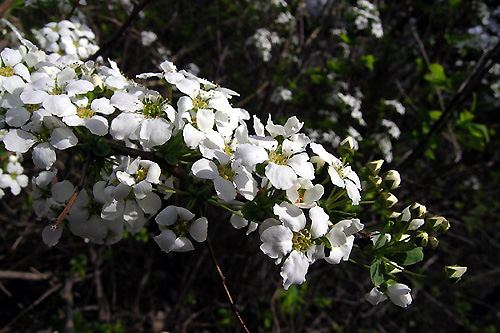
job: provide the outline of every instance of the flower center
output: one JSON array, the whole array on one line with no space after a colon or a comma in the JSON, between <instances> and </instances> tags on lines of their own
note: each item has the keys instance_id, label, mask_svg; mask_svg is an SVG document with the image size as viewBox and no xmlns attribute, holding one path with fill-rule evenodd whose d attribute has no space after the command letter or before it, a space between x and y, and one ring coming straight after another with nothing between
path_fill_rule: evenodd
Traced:
<instances>
[{"instance_id":1,"label":"flower center","mask_svg":"<svg viewBox=\"0 0 500 333\"><path fill-rule=\"evenodd\" d=\"M139 169L135 174L135 176L136 182L140 182L147 178L149 168L141 168L143 169Z\"/></svg>"},{"instance_id":2,"label":"flower center","mask_svg":"<svg viewBox=\"0 0 500 333\"><path fill-rule=\"evenodd\" d=\"M220 165L218 168L219 175L223 178L227 180L232 181L233 177L234 177L234 173L230 166L227 164L223 165Z\"/></svg>"},{"instance_id":3,"label":"flower center","mask_svg":"<svg viewBox=\"0 0 500 333\"><path fill-rule=\"evenodd\" d=\"M162 97L158 97L156 98L148 98L143 101L144 107L142 111L142 114L147 118L157 118L163 116L164 112L164 105L166 102Z\"/></svg>"},{"instance_id":4,"label":"flower center","mask_svg":"<svg viewBox=\"0 0 500 333\"><path fill-rule=\"evenodd\" d=\"M33 113L35 111L39 110L40 108L40 104L25 104L24 107L28 112Z\"/></svg>"},{"instance_id":5,"label":"flower center","mask_svg":"<svg viewBox=\"0 0 500 333\"><path fill-rule=\"evenodd\" d=\"M9 77L13 76L14 75L14 71L12 67L9 67L8 66L0 68L0 76Z\"/></svg>"},{"instance_id":6,"label":"flower center","mask_svg":"<svg viewBox=\"0 0 500 333\"><path fill-rule=\"evenodd\" d=\"M199 95L191 102L193 102L193 106L195 110L202 109L206 109L208 108L208 104L206 100L205 100Z\"/></svg>"},{"instance_id":7,"label":"flower center","mask_svg":"<svg viewBox=\"0 0 500 333\"><path fill-rule=\"evenodd\" d=\"M85 119L90 119L95 113L95 111L87 107L81 107L77 109L77 114L80 118Z\"/></svg>"},{"instance_id":8,"label":"flower center","mask_svg":"<svg viewBox=\"0 0 500 333\"><path fill-rule=\"evenodd\" d=\"M306 251L310 249L312 244L311 239L311 234L308 230L304 229L300 231L295 233L294 234L292 239L293 247L294 249L298 251Z\"/></svg>"},{"instance_id":9,"label":"flower center","mask_svg":"<svg viewBox=\"0 0 500 333\"><path fill-rule=\"evenodd\" d=\"M187 236L189 235L190 223L189 221L186 221L182 219L179 219L175 224L172 229L174 232L178 237Z\"/></svg>"},{"instance_id":10,"label":"flower center","mask_svg":"<svg viewBox=\"0 0 500 333\"><path fill-rule=\"evenodd\" d=\"M289 155L281 151L281 148L279 148L275 151L271 151L269 155L269 161L272 162L273 162L279 165L287 165L289 157Z\"/></svg>"},{"instance_id":11,"label":"flower center","mask_svg":"<svg viewBox=\"0 0 500 333\"><path fill-rule=\"evenodd\" d=\"M304 197L306 190L301 188L300 188L296 191L298 191L298 198L295 203L297 204L298 203L303 203L304 201Z\"/></svg>"}]
</instances>

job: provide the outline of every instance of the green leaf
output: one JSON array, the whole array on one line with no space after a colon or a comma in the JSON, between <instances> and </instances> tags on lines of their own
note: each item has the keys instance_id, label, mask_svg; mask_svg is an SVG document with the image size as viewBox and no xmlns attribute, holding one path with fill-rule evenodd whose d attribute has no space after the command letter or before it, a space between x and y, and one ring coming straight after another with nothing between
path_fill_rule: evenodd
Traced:
<instances>
[{"instance_id":1,"label":"green leaf","mask_svg":"<svg viewBox=\"0 0 500 333\"><path fill-rule=\"evenodd\" d=\"M441 65L437 63L434 63L429 65L429 70L430 72L425 75L424 79L430 82L438 85L442 85L446 84L447 78L445 74L444 69Z\"/></svg>"},{"instance_id":2,"label":"green leaf","mask_svg":"<svg viewBox=\"0 0 500 333\"><path fill-rule=\"evenodd\" d=\"M371 71L373 71L374 67L374 63L376 62L376 58L373 55L369 54L365 56L364 56L361 58L365 66Z\"/></svg>"},{"instance_id":3,"label":"green leaf","mask_svg":"<svg viewBox=\"0 0 500 333\"><path fill-rule=\"evenodd\" d=\"M474 120L475 115L470 112L471 111L465 110L460 113L460 120L463 122L467 122L472 120L473 118Z\"/></svg>"},{"instance_id":4,"label":"green leaf","mask_svg":"<svg viewBox=\"0 0 500 333\"><path fill-rule=\"evenodd\" d=\"M441 116L442 115L442 111L429 111L429 117L434 121L438 120Z\"/></svg>"},{"instance_id":5,"label":"green leaf","mask_svg":"<svg viewBox=\"0 0 500 333\"><path fill-rule=\"evenodd\" d=\"M406 266L414 264L419 262L423 260L424 256L422 247L417 247L410 250L404 252L396 253L392 255L387 255L387 258L402 266Z\"/></svg>"},{"instance_id":6,"label":"green leaf","mask_svg":"<svg viewBox=\"0 0 500 333\"><path fill-rule=\"evenodd\" d=\"M384 282L384 277L382 261L379 259L372 263L370 267L370 276L371 280L374 285L374 286L378 286Z\"/></svg>"}]
</instances>

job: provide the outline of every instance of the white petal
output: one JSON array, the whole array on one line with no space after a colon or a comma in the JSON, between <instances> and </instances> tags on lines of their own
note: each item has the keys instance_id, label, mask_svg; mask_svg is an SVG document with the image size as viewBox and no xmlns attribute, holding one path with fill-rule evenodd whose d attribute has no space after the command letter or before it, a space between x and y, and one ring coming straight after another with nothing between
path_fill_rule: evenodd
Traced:
<instances>
[{"instance_id":1,"label":"white petal","mask_svg":"<svg viewBox=\"0 0 500 333\"><path fill-rule=\"evenodd\" d=\"M236 190L232 182L219 176L214 179L214 183L215 189L219 198L227 202L235 199L236 195Z\"/></svg>"},{"instance_id":2,"label":"white petal","mask_svg":"<svg viewBox=\"0 0 500 333\"><path fill-rule=\"evenodd\" d=\"M323 208L317 206L310 209L309 214L312 221L311 229L311 233L314 238L318 238L326 234L328 230L329 215L324 212Z\"/></svg>"},{"instance_id":3,"label":"white petal","mask_svg":"<svg viewBox=\"0 0 500 333\"><path fill-rule=\"evenodd\" d=\"M192 149L194 149L199 145L200 141L204 139L205 138L205 134L200 131L196 129L190 124L188 122L184 128L183 133L183 137L186 144L186 145Z\"/></svg>"},{"instance_id":4,"label":"white petal","mask_svg":"<svg viewBox=\"0 0 500 333\"><path fill-rule=\"evenodd\" d=\"M48 143L44 142L35 146L33 150L32 157L34 163L36 167L48 170L53 164L56 160L56 156L55 149Z\"/></svg>"},{"instance_id":5,"label":"white petal","mask_svg":"<svg viewBox=\"0 0 500 333\"><path fill-rule=\"evenodd\" d=\"M261 240L263 243L260 247L263 253L274 259L280 258L292 250L293 243L292 241L293 235L292 231L288 228L284 226L280 225L275 225L277 226L272 226L264 230L260 236Z\"/></svg>"},{"instance_id":6,"label":"white petal","mask_svg":"<svg viewBox=\"0 0 500 333\"><path fill-rule=\"evenodd\" d=\"M67 95L49 95L44 99L42 104L45 110L46 110L51 114L57 116L62 117L70 115L75 114L77 110L75 105L71 101Z\"/></svg>"},{"instance_id":7,"label":"white petal","mask_svg":"<svg viewBox=\"0 0 500 333\"><path fill-rule=\"evenodd\" d=\"M275 163L271 162L265 167L265 174L273 186L278 189L285 190L293 186L297 179L297 175L291 167L287 165L279 165Z\"/></svg>"},{"instance_id":8,"label":"white petal","mask_svg":"<svg viewBox=\"0 0 500 333\"><path fill-rule=\"evenodd\" d=\"M73 96L79 94L84 94L94 89L94 85L89 81L85 80L72 80L66 85L65 89L68 93L68 96Z\"/></svg>"},{"instance_id":9,"label":"white petal","mask_svg":"<svg viewBox=\"0 0 500 333\"><path fill-rule=\"evenodd\" d=\"M119 114L113 121L112 119L110 133L114 139L119 140L124 140L129 138L130 136L137 128L139 126L140 120L139 116L133 113L126 112Z\"/></svg>"},{"instance_id":10,"label":"white petal","mask_svg":"<svg viewBox=\"0 0 500 333\"><path fill-rule=\"evenodd\" d=\"M162 204L161 199L156 193L150 193L147 194L144 198L136 200L144 213L152 215L156 213L161 207Z\"/></svg>"},{"instance_id":11,"label":"white petal","mask_svg":"<svg viewBox=\"0 0 500 333\"><path fill-rule=\"evenodd\" d=\"M214 162L204 158L203 158L193 163L191 170L194 175L199 178L206 179L214 179L219 176L219 171L218 173L217 167Z\"/></svg>"},{"instance_id":12,"label":"white petal","mask_svg":"<svg viewBox=\"0 0 500 333\"><path fill-rule=\"evenodd\" d=\"M15 130L10 129L3 139L3 142L7 150L15 152L23 153L27 152L32 145L36 142L36 137L32 134L22 130L14 129Z\"/></svg>"},{"instance_id":13,"label":"white petal","mask_svg":"<svg viewBox=\"0 0 500 333\"><path fill-rule=\"evenodd\" d=\"M306 222L306 218L302 210L296 206L293 205L287 202L283 202L279 205L275 204L273 208L274 214L278 215L280 220L286 226L292 230L292 231L297 232L301 230L305 227Z\"/></svg>"},{"instance_id":14,"label":"white petal","mask_svg":"<svg viewBox=\"0 0 500 333\"><path fill-rule=\"evenodd\" d=\"M89 129L91 133L99 136L103 136L107 134L108 134L108 123L107 119L103 117L98 115L94 115L94 116L86 121L85 127Z\"/></svg>"},{"instance_id":15,"label":"white petal","mask_svg":"<svg viewBox=\"0 0 500 333\"><path fill-rule=\"evenodd\" d=\"M308 163L309 157L306 153L301 153L291 157L288 162L288 165L291 166L297 175L307 179L314 179L314 166L309 161Z\"/></svg>"},{"instance_id":16,"label":"white petal","mask_svg":"<svg viewBox=\"0 0 500 333\"><path fill-rule=\"evenodd\" d=\"M91 104L91 109L102 114L109 115L113 113L115 109L111 104L109 99L102 97L103 98L94 99Z\"/></svg>"},{"instance_id":17,"label":"white petal","mask_svg":"<svg viewBox=\"0 0 500 333\"><path fill-rule=\"evenodd\" d=\"M244 218L238 215L234 214L233 213L230 219L230 222L233 227L237 229L240 229L248 225L248 221Z\"/></svg>"},{"instance_id":18,"label":"white petal","mask_svg":"<svg viewBox=\"0 0 500 333\"><path fill-rule=\"evenodd\" d=\"M52 131L50 141L51 145L58 149L63 150L74 146L78 143L78 139L77 138L73 133L71 129L67 128L56 128Z\"/></svg>"},{"instance_id":19,"label":"white petal","mask_svg":"<svg viewBox=\"0 0 500 333\"><path fill-rule=\"evenodd\" d=\"M288 257L283 265L280 275L282 276L283 280L283 286L286 291L293 284L301 284L307 281L305 277L307 273L309 265L309 262L306 256L301 252L296 251L292 251L289 257Z\"/></svg>"},{"instance_id":20,"label":"white petal","mask_svg":"<svg viewBox=\"0 0 500 333\"><path fill-rule=\"evenodd\" d=\"M51 247L57 244L62 234L63 227L54 228L52 225L48 225L43 229L42 233L42 237L43 241L47 246Z\"/></svg>"},{"instance_id":21,"label":"white petal","mask_svg":"<svg viewBox=\"0 0 500 333\"><path fill-rule=\"evenodd\" d=\"M12 108L8 109L5 115L5 121L9 126L14 127L20 127L26 123L30 118L31 117L31 113L27 111L24 107L14 107L16 108Z\"/></svg>"},{"instance_id":22,"label":"white petal","mask_svg":"<svg viewBox=\"0 0 500 333\"><path fill-rule=\"evenodd\" d=\"M208 221L205 217L201 217L196 220L191 224L190 229L190 234L193 238L195 240L198 242L202 242L206 240L207 236L208 225Z\"/></svg>"},{"instance_id":23,"label":"white petal","mask_svg":"<svg viewBox=\"0 0 500 333\"><path fill-rule=\"evenodd\" d=\"M65 180L57 183L52 186L51 191L54 200L58 202L64 203L66 201L70 199L75 192L75 188L73 184L69 181Z\"/></svg>"},{"instance_id":24,"label":"white petal","mask_svg":"<svg viewBox=\"0 0 500 333\"><path fill-rule=\"evenodd\" d=\"M234 155L236 161L240 161L240 163L246 166L252 167L258 164L268 160L268 155L265 149L261 147L249 144L239 144Z\"/></svg>"}]
</instances>

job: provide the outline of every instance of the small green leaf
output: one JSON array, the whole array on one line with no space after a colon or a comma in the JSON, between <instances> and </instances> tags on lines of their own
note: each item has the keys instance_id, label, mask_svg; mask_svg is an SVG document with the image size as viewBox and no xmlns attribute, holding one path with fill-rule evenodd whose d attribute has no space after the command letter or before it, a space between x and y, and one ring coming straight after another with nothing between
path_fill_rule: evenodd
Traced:
<instances>
[{"instance_id":1,"label":"small green leaf","mask_svg":"<svg viewBox=\"0 0 500 333\"><path fill-rule=\"evenodd\" d=\"M429 65L429 73L425 74L424 79L430 82L438 85L442 85L446 84L447 79L445 74L444 69L441 65L437 63L434 63Z\"/></svg>"},{"instance_id":2,"label":"small green leaf","mask_svg":"<svg viewBox=\"0 0 500 333\"><path fill-rule=\"evenodd\" d=\"M442 111L429 111L429 117L434 121L438 120L441 116L442 115Z\"/></svg>"},{"instance_id":3,"label":"small green leaf","mask_svg":"<svg viewBox=\"0 0 500 333\"><path fill-rule=\"evenodd\" d=\"M373 55L369 54L365 56L364 56L361 58L365 66L371 71L373 71L374 67L374 63L376 62L376 58Z\"/></svg>"},{"instance_id":4,"label":"small green leaf","mask_svg":"<svg viewBox=\"0 0 500 333\"><path fill-rule=\"evenodd\" d=\"M463 122L467 122L472 120L473 118L474 120L475 115L470 112L471 111L465 110L460 113L460 120Z\"/></svg>"},{"instance_id":5,"label":"small green leaf","mask_svg":"<svg viewBox=\"0 0 500 333\"><path fill-rule=\"evenodd\" d=\"M370 276L371 280L374 285L374 286L378 286L384 282L384 276L382 263L380 259L372 263L370 267Z\"/></svg>"},{"instance_id":6,"label":"small green leaf","mask_svg":"<svg viewBox=\"0 0 500 333\"><path fill-rule=\"evenodd\" d=\"M387 255L387 258L402 266L406 266L414 264L423 260L424 256L422 247L417 247L412 249L405 252L396 253L392 255Z\"/></svg>"}]
</instances>

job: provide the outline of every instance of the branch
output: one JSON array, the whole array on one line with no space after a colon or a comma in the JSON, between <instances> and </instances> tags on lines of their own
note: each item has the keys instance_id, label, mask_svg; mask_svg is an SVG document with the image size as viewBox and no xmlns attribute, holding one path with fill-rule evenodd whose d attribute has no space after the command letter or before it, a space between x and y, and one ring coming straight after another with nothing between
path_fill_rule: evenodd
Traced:
<instances>
[{"instance_id":1,"label":"branch","mask_svg":"<svg viewBox=\"0 0 500 333\"><path fill-rule=\"evenodd\" d=\"M234 302L227 286L225 282L225 278L226 279L217 263L211 244L209 240L208 235L206 241L206 242L214 264L221 278L221 280L222 284L230 302L233 311L236 316L240 322L245 332L250 333L239 313Z\"/></svg>"},{"instance_id":2,"label":"branch","mask_svg":"<svg viewBox=\"0 0 500 333\"><path fill-rule=\"evenodd\" d=\"M101 56L107 49L111 48L114 44L118 42L119 38L121 37L136 18L141 10L150 2L154 0L144 0L139 3L135 5L132 11L125 22L115 34L105 42L103 43L101 48L87 60L96 60L98 56Z\"/></svg>"},{"instance_id":3,"label":"branch","mask_svg":"<svg viewBox=\"0 0 500 333\"><path fill-rule=\"evenodd\" d=\"M396 168L400 170L407 168L422 154L430 138L444 126L448 117L454 109L458 108L463 99L468 96L481 81L484 76L494 64L496 59L500 56L500 40L494 47L484 52L469 76L465 79L452 99L445 108L440 117L432 126L427 134L411 152L406 158L402 160Z\"/></svg>"}]
</instances>

